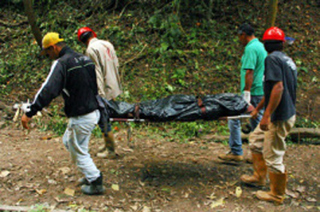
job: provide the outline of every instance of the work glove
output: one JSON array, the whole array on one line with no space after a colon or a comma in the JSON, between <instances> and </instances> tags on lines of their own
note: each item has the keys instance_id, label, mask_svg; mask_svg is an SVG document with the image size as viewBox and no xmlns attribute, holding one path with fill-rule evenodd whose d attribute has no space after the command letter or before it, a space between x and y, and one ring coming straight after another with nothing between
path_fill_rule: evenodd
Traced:
<instances>
[{"instance_id":1,"label":"work glove","mask_svg":"<svg viewBox=\"0 0 320 212\"><path fill-rule=\"evenodd\" d=\"M31 110L30 106L32 105L29 103L29 101L26 103L22 103L20 109L25 113L32 111Z\"/></svg>"},{"instance_id":2,"label":"work glove","mask_svg":"<svg viewBox=\"0 0 320 212\"><path fill-rule=\"evenodd\" d=\"M246 89L243 94L243 96L245 100L248 104L250 104L251 98L251 96L250 91L246 91Z\"/></svg>"}]
</instances>

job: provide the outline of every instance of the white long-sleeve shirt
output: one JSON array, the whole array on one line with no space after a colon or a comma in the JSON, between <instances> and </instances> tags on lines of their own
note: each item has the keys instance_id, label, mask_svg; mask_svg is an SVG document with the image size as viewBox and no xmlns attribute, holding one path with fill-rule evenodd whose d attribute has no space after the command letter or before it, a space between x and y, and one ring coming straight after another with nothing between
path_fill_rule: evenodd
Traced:
<instances>
[{"instance_id":1,"label":"white long-sleeve shirt","mask_svg":"<svg viewBox=\"0 0 320 212\"><path fill-rule=\"evenodd\" d=\"M113 46L110 42L94 38L93 37L90 41L86 51L86 55L91 58L94 62L96 66L96 71L98 90L99 95L108 100L115 98L122 93L122 89L120 80L119 71L118 72L119 66L118 59L116 55L116 52Z\"/></svg>"}]
</instances>

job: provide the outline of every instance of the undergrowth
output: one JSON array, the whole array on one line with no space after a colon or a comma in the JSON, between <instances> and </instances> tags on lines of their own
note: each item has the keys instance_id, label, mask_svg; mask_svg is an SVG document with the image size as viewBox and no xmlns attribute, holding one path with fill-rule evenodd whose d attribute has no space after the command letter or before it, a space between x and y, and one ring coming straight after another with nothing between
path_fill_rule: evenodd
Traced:
<instances>
[{"instance_id":1,"label":"undergrowth","mask_svg":"<svg viewBox=\"0 0 320 212\"><path fill-rule=\"evenodd\" d=\"M78 28L85 26L91 27L96 31L99 38L110 40L115 47L120 61L121 80L124 92L117 100L133 103L153 99L163 98L169 95L178 94L203 95L229 92L234 93L239 93L239 67L243 48L239 43L236 33L238 24L250 21L256 29L256 37L261 38L264 30L263 21L267 16L264 12L265 2L259 1L213 1L212 10L208 10L209 2L185 1L178 0L168 1L123 1L120 6L106 11L102 2L93 8L88 4L77 4L77 0L57 1L40 0L34 2L34 9L37 17L36 22L43 34L50 31L56 31L60 33L70 47L79 52L85 52L85 47L78 42L76 33ZM0 25L1 31L7 35L1 41L0 56L0 92L2 101L9 98L15 101L25 101L32 98L48 74L51 61L38 55L40 50L35 40L28 24L22 24L17 27L8 27ZM285 50L296 62L299 68L298 83L301 91L320 87L319 79L316 73L317 65L316 61L318 49L316 42L319 38L316 28L308 27L308 31L298 31L298 25L303 21L310 24L316 22L314 13L308 2L293 1L280 3L277 22L278 26L282 28L292 37L297 38L293 46L287 45ZM185 142L191 137L209 133L228 134L227 124L220 122L206 122L198 121L187 123L173 123L141 125L132 123L133 128L140 128L145 127L146 130L174 140ZM23 6L22 1L8 1L0 4L0 10L5 22L22 23L28 21L23 14ZM62 104L57 105L51 104L48 109L52 115L49 121L41 124L42 130L51 130L60 135L63 134L67 122L65 117L61 117ZM311 121L307 118L302 117L297 121L297 126L310 127L319 127L319 122ZM299 14L310 9L309 16L291 16L289 21L285 12ZM97 127L94 131L94 136L101 137L101 131ZM311 33L315 36L306 36Z\"/></svg>"}]
</instances>

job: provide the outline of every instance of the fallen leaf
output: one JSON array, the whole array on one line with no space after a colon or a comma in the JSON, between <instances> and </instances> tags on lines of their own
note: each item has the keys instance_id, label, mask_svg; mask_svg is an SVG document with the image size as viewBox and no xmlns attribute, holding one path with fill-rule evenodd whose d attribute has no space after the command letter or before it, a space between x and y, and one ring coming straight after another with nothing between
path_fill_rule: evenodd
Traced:
<instances>
[{"instance_id":1,"label":"fallen leaf","mask_svg":"<svg viewBox=\"0 0 320 212\"><path fill-rule=\"evenodd\" d=\"M61 171L64 175L70 172L72 170L68 167L62 167L57 170Z\"/></svg>"},{"instance_id":2,"label":"fallen leaf","mask_svg":"<svg viewBox=\"0 0 320 212\"><path fill-rule=\"evenodd\" d=\"M24 201L24 199L19 199L16 204L16 205L20 205L20 203Z\"/></svg>"},{"instance_id":3,"label":"fallen leaf","mask_svg":"<svg viewBox=\"0 0 320 212\"><path fill-rule=\"evenodd\" d=\"M126 148L122 148L123 151L126 152L133 152L133 149Z\"/></svg>"},{"instance_id":4,"label":"fallen leaf","mask_svg":"<svg viewBox=\"0 0 320 212\"><path fill-rule=\"evenodd\" d=\"M53 198L59 203L64 203L69 201L71 200L65 199L60 199L57 197Z\"/></svg>"},{"instance_id":5,"label":"fallen leaf","mask_svg":"<svg viewBox=\"0 0 320 212\"><path fill-rule=\"evenodd\" d=\"M212 208L214 208L220 206L224 204L224 198L220 198L219 200L215 201L212 202L210 206Z\"/></svg>"},{"instance_id":6,"label":"fallen leaf","mask_svg":"<svg viewBox=\"0 0 320 212\"><path fill-rule=\"evenodd\" d=\"M151 211L149 207L145 206L144 205L142 212L150 212Z\"/></svg>"},{"instance_id":7,"label":"fallen leaf","mask_svg":"<svg viewBox=\"0 0 320 212\"><path fill-rule=\"evenodd\" d=\"M145 183L144 183L139 180L139 183L142 187L145 186Z\"/></svg>"},{"instance_id":8,"label":"fallen leaf","mask_svg":"<svg viewBox=\"0 0 320 212\"><path fill-rule=\"evenodd\" d=\"M41 195L47 192L47 190L45 189L39 189L41 190L35 189L38 194Z\"/></svg>"},{"instance_id":9,"label":"fallen leaf","mask_svg":"<svg viewBox=\"0 0 320 212\"><path fill-rule=\"evenodd\" d=\"M209 196L206 197L211 200L216 199L215 193L213 193Z\"/></svg>"},{"instance_id":10,"label":"fallen leaf","mask_svg":"<svg viewBox=\"0 0 320 212\"><path fill-rule=\"evenodd\" d=\"M51 184L56 185L58 183L56 181L52 179L48 179L48 183Z\"/></svg>"},{"instance_id":11,"label":"fallen leaf","mask_svg":"<svg viewBox=\"0 0 320 212\"><path fill-rule=\"evenodd\" d=\"M237 198L239 198L241 196L242 192L242 191L241 187L236 187L236 189L235 193Z\"/></svg>"},{"instance_id":12,"label":"fallen leaf","mask_svg":"<svg viewBox=\"0 0 320 212\"><path fill-rule=\"evenodd\" d=\"M297 190L300 194L305 192L306 191L306 187L304 186L298 186L296 190L296 192Z\"/></svg>"},{"instance_id":13,"label":"fallen leaf","mask_svg":"<svg viewBox=\"0 0 320 212\"><path fill-rule=\"evenodd\" d=\"M312 197L308 197L305 199L309 202L316 202L318 201L314 198Z\"/></svg>"},{"instance_id":14,"label":"fallen leaf","mask_svg":"<svg viewBox=\"0 0 320 212\"><path fill-rule=\"evenodd\" d=\"M297 199L299 197L299 193L297 192L292 191L288 189L286 189L286 194L291 197L295 199Z\"/></svg>"},{"instance_id":15,"label":"fallen leaf","mask_svg":"<svg viewBox=\"0 0 320 212\"><path fill-rule=\"evenodd\" d=\"M238 181L234 181L230 183L229 186L233 186L237 184Z\"/></svg>"},{"instance_id":16,"label":"fallen leaf","mask_svg":"<svg viewBox=\"0 0 320 212\"><path fill-rule=\"evenodd\" d=\"M116 191L119 191L119 185L117 184L112 184L111 188Z\"/></svg>"},{"instance_id":17,"label":"fallen leaf","mask_svg":"<svg viewBox=\"0 0 320 212\"><path fill-rule=\"evenodd\" d=\"M10 174L10 172L6 170L5 170L1 172L0 175L1 178L6 177Z\"/></svg>"},{"instance_id":18,"label":"fallen leaf","mask_svg":"<svg viewBox=\"0 0 320 212\"><path fill-rule=\"evenodd\" d=\"M130 208L132 208L135 212L138 208L138 206L137 205L133 205L135 206L130 206Z\"/></svg>"},{"instance_id":19,"label":"fallen leaf","mask_svg":"<svg viewBox=\"0 0 320 212\"><path fill-rule=\"evenodd\" d=\"M162 188L161 190L166 192L170 192L172 190L169 188Z\"/></svg>"},{"instance_id":20,"label":"fallen leaf","mask_svg":"<svg viewBox=\"0 0 320 212\"><path fill-rule=\"evenodd\" d=\"M64 192L66 195L73 196L75 195L75 190L69 188L65 188Z\"/></svg>"},{"instance_id":21,"label":"fallen leaf","mask_svg":"<svg viewBox=\"0 0 320 212\"><path fill-rule=\"evenodd\" d=\"M39 139L41 140L48 140L52 139L52 136L44 136Z\"/></svg>"}]
</instances>

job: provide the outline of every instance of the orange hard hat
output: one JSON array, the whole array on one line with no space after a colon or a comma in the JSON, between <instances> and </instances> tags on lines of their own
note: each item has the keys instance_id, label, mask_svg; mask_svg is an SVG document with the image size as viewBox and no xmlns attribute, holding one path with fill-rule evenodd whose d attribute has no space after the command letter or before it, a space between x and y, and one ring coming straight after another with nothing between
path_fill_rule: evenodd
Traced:
<instances>
[{"instance_id":1,"label":"orange hard hat","mask_svg":"<svg viewBox=\"0 0 320 212\"><path fill-rule=\"evenodd\" d=\"M98 36L96 34L91 28L87 27L83 27L79 29L78 32L78 40L81 42L80 38L82 34L88 32L92 32L95 38L96 37Z\"/></svg>"},{"instance_id":2,"label":"orange hard hat","mask_svg":"<svg viewBox=\"0 0 320 212\"><path fill-rule=\"evenodd\" d=\"M272 40L282 41L285 42L285 35L283 31L279 28L275 27L272 27L270 28L265 31L262 39L263 41Z\"/></svg>"}]
</instances>

